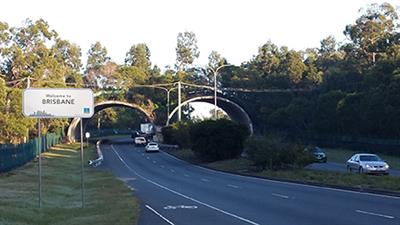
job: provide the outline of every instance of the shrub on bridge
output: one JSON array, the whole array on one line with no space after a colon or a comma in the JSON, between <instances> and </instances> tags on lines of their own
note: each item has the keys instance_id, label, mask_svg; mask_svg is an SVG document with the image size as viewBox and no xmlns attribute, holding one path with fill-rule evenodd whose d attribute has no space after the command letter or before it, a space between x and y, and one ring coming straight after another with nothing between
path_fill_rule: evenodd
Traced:
<instances>
[{"instance_id":1,"label":"shrub on bridge","mask_svg":"<svg viewBox=\"0 0 400 225\"><path fill-rule=\"evenodd\" d=\"M190 148L190 138L189 131L192 124L192 122L188 121L180 121L182 122L177 122L169 126L163 128L162 131L164 142L164 143L169 144L177 145L182 148Z\"/></svg>"},{"instance_id":2,"label":"shrub on bridge","mask_svg":"<svg viewBox=\"0 0 400 225\"><path fill-rule=\"evenodd\" d=\"M314 159L312 155L308 151L304 151L304 146L297 144L289 143L285 143L281 138L270 136L271 137L257 138L253 138L248 140L245 145L246 152L258 170L271 169L269 170L290 169L302 168L305 166L312 163Z\"/></svg>"},{"instance_id":3,"label":"shrub on bridge","mask_svg":"<svg viewBox=\"0 0 400 225\"><path fill-rule=\"evenodd\" d=\"M226 119L222 119L218 120L207 120L196 123L191 126L190 135L192 150L194 153L200 160L208 162L235 158L239 156L242 152L245 139L249 136L249 132L246 126L231 121Z\"/></svg>"}]
</instances>

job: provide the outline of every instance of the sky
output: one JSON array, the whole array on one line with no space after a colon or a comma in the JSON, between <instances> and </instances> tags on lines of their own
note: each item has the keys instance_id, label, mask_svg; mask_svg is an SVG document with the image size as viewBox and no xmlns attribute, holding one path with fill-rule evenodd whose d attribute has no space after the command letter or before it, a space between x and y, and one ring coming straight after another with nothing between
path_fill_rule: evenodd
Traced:
<instances>
[{"instance_id":1,"label":"sky","mask_svg":"<svg viewBox=\"0 0 400 225\"><path fill-rule=\"evenodd\" d=\"M249 60L257 54L258 48L270 40L279 46L285 45L291 49L302 50L311 47L319 47L320 41L331 34L339 41L346 41L343 32L346 25L353 23L359 16L359 9L373 3L381 3L385 1L355 0L278 0L274 1L266 0L129 0L114 0L110 1L100 0L33 0L8 0L1 3L0 21L6 22L11 26L22 26L24 19L29 18L35 20L41 18L48 22L51 28L58 32L60 37L80 46L82 50L82 59L85 64L90 45L98 41L106 47L112 60L118 63L123 63L126 53L133 44L145 43L149 46L151 53L151 62L163 69L168 65L173 66L176 59L176 39L179 32L191 31L197 35L200 58L194 62L198 65L207 65L208 56L212 50L217 51L231 63L236 65ZM400 1L386 0L393 5L400 6Z\"/></svg>"}]
</instances>

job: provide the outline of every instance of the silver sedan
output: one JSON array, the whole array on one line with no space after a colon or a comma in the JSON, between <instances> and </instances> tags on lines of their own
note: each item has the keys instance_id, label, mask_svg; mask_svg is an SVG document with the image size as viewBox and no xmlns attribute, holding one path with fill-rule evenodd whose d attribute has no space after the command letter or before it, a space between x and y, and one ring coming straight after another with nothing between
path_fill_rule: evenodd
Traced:
<instances>
[{"instance_id":1,"label":"silver sedan","mask_svg":"<svg viewBox=\"0 0 400 225\"><path fill-rule=\"evenodd\" d=\"M374 154L369 154L363 153L361 154L356 154L351 157L347 162L346 165L347 169L349 172L356 171L359 173L374 174L389 174L389 165L378 156Z\"/></svg>"}]
</instances>

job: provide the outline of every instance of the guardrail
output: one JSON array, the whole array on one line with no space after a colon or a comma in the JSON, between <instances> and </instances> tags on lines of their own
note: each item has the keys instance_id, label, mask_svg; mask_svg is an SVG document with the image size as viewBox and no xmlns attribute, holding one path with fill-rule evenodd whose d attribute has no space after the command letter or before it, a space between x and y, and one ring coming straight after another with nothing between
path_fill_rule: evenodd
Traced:
<instances>
[{"instance_id":1,"label":"guardrail","mask_svg":"<svg viewBox=\"0 0 400 225\"><path fill-rule=\"evenodd\" d=\"M101 140L100 140L96 142L96 149L98 157L97 159L93 160L89 160L89 166L95 167L100 166L103 161L103 155L100 148Z\"/></svg>"}]
</instances>

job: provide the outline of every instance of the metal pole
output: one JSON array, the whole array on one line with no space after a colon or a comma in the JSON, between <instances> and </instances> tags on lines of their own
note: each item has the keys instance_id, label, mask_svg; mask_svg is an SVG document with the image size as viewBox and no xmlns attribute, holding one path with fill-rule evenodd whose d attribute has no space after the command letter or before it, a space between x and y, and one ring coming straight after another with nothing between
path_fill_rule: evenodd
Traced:
<instances>
[{"instance_id":1,"label":"metal pole","mask_svg":"<svg viewBox=\"0 0 400 225\"><path fill-rule=\"evenodd\" d=\"M83 180L84 174L84 165L83 160L84 162L83 147L83 120L84 119L80 118L80 132L81 136L80 140L81 148L81 195L82 207L83 209L85 204L84 199L84 178Z\"/></svg>"},{"instance_id":2,"label":"metal pole","mask_svg":"<svg viewBox=\"0 0 400 225\"><path fill-rule=\"evenodd\" d=\"M41 125L40 118L38 118L38 142L39 160L38 168L39 180L39 208L41 208L42 204L42 178L42 167L41 150L42 149L41 142Z\"/></svg>"},{"instance_id":3,"label":"metal pole","mask_svg":"<svg viewBox=\"0 0 400 225\"><path fill-rule=\"evenodd\" d=\"M218 119L217 116L217 81L216 79L217 75L217 71L213 71L214 75L214 118L215 120Z\"/></svg>"},{"instance_id":4,"label":"metal pole","mask_svg":"<svg viewBox=\"0 0 400 225\"><path fill-rule=\"evenodd\" d=\"M181 81L179 81L178 84L178 121L181 121Z\"/></svg>"},{"instance_id":5,"label":"metal pole","mask_svg":"<svg viewBox=\"0 0 400 225\"><path fill-rule=\"evenodd\" d=\"M170 111L170 104L169 106L170 102L170 92L171 88L170 90L167 90L167 121L169 119Z\"/></svg>"}]
</instances>

